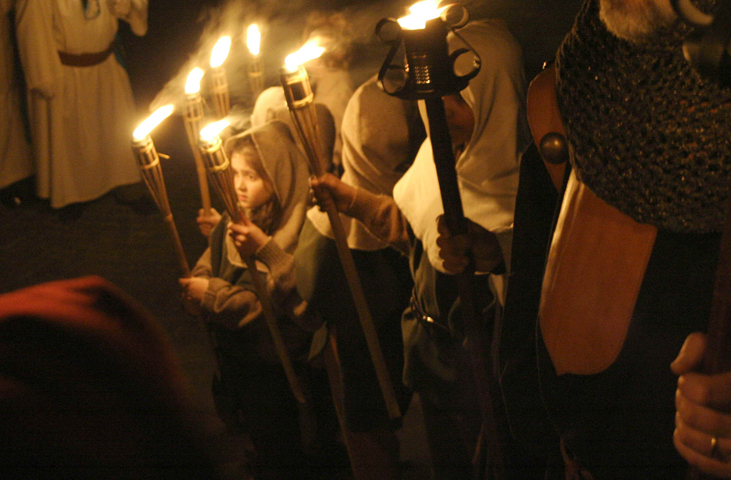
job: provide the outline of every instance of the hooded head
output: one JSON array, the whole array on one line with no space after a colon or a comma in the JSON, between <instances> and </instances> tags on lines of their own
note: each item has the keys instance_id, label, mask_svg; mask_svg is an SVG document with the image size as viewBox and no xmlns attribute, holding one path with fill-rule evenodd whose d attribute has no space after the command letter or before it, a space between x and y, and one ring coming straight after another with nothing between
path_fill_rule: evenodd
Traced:
<instances>
[{"instance_id":1,"label":"hooded head","mask_svg":"<svg viewBox=\"0 0 731 480\"><path fill-rule=\"evenodd\" d=\"M232 154L244 146L253 144L260 161L273 190L278 207L276 224L272 225L270 233L279 246L286 252L292 252L296 246L298 235L303 223L309 196L309 185L307 164L295 142L287 124L275 120L253 128L227 140L225 146L226 153L230 159Z\"/></svg>"},{"instance_id":2,"label":"hooded head","mask_svg":"<svg viewBox=\"0 0 731 480\"><path fill-rule=\"evenodd\" d=\"M530 141L525 112L525 81L520 47L502 22L494 20L482 20L469 23L458 32L459 36L450 33L448 40L451 51L465 47L463 39L479 54L482 65L480 71L460 94L472 112L474 125L469 141L456 162L460 190L465 216L486 229L498 234L511 231L518 184L519 160ZM409 222L415 234L422 242L433 266L443 272L442 262L438 255L436 220L443 210L433 158L430 138L426 138L412 166L394 188L394 198ZM508 238L502 243L505 256L509 261ZM457 71L458 76L468 72Z\"/></svg>"}]
</instances>

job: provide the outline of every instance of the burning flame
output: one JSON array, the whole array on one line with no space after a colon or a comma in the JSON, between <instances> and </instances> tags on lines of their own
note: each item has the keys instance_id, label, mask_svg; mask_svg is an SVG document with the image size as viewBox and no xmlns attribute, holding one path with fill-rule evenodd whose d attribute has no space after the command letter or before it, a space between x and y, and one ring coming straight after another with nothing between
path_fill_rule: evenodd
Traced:
<instances>
[{"instance_id":1,"label":"burning flame","mask_svg":"<svg viewBox=\"0 0 731 480\"><path fill-rule=\"evenodd\" d=\"M252 55L256 56L260 54L261 38L261 34L257 24L253 24L248 27L247 32L247 36L246 43L248 48Z\"/></svg>"},{"instance_id":2,"label":"burning flame","mask_svg":"<svg viewBox=\"0 0 731 480\"><path fill-rule=\"evenodd\" d=\"M192 94L196 93L200 91L200 84L201 80L204 75L204 71L200 68L196 66L189 74L185 86L185 94Z\"/></svg>"},{"instance_id":3,"label":"burning flame","mask_svg":"<svg viewBox=\"0 0 731 480\"><path fill-rule=\"evenodd\" d=\"M212 50L210 64L211 68L217 68L221 66L227 58L231 45L231 36L222 36L215 44Z\"/></svg>"},{"instance_id":4,"label":"burning flame","mask_svg":"<svg viewBox=\"0 0 731 480\"><path fill-rule=\"evenodd\" d=\"M288 71L292 72L296 71L299 66L309 61L320 57L326 49L322 47L321 48L319 38L315 37L307 42L296 52L287 56L285 60L285 67Z\"/></svg>"},{"instance_id":5,"label":"burning flame","mask_svg":"<svg viewBox=\"0 0 731 480\"><path fill-rule=\"evenodd\" d=\"M224 119L209 124L200 131L200 138L208 143L212 143L219 134L225 128L230 125L230 120Z\"/></svg>"},{"instance_id":6,"label":"burning flame","mask_svg":"<svg viewBox=\"0 0 731 480\"><path fill-rule=\"evenodd\" d=\"M138 141L143 139L158 125L166 118L171 115L174 109L174 105L170 104L159 108L154 112L138 126L133 133L133 139Z\"/></svg>"},{"instance_id":7,"label":"burning flame","mask_svg":"<svg viewBox=\"0 0 731 480\"><path fill-rule=\"evenodd\" d=\"M440 0L424 0L413 5L409 8L410 14L397 20L401 27L408 30L413 30L424 29L427 21L438 17L446 7L439 7Z\"/></svg>"}]
</instances>

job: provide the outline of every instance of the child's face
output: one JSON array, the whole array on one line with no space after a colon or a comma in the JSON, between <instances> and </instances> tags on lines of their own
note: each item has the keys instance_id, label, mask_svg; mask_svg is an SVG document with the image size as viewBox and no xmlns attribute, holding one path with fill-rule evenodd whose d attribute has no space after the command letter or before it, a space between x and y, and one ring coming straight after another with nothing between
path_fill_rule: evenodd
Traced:
<instances>
[{"instance_id":1,"label":"child's face","mask_svg":"<svg viewBox=\"0 0 731 480\"><path fill-rule=\"evenodd\" d=\"M234 183L238 195L238 199L245 208L253 209L258 207L267 202L273 196L273 190L268 182L261 177L251 165L248 158L257 156L256 151L251 147L246 147L241 151L233 154L231 160L231 165L234 175Z\"/></svg>"}]
</instances>

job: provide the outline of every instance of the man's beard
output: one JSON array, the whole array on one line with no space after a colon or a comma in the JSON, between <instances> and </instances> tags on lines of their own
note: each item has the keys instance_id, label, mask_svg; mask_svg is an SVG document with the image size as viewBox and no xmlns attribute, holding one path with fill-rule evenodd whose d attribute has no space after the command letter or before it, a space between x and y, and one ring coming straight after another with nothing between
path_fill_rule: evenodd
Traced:
<instances>
[{"instance_id":1,"label":"man's beard","mask_svg":"<svg viewBox=\"0 0 731 480\"><path fill-rule=\"evenodd\" d=\"M630 41L640 41L649 36L659 28L668 26L675 20L676 16L668 0L600 0L600 17L609 31L618 37Z\"/></svg>"}]
</instances>

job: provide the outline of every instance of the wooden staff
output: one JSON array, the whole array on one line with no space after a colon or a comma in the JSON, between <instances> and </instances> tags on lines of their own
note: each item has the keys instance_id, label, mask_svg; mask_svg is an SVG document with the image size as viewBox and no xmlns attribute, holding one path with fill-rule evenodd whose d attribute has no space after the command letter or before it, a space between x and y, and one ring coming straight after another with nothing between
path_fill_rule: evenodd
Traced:
<instances>
[{"instance_id":1,"label":"wooden staff","mask_svg":"<svg viewBox=\"0 0 731 480\"><path fill-rule=\"evenodd\" d=\"M329 218L338 252L366 340L389 416L393 420L401 417L400 408L397 401L374 324L368 308L352 254L348 245L343 225L338 212L333 202L326 202L325 210ZM314 97L306 70L301 64L296 71L282 70L281 79L288 107L299 137L303 144L311 173L318 177L325 173Z\"/></svg>"},{"instance_id":2,"label":"wooden staff","mask_svg":"<svg viewBox=\"0 0 731 480\"><path fill-rule=\"evenodd\" d=\"M210 64L212 71L212 88L214 108L219 118L223 118L227 116L230 110L230 106L229 89L226 75L226 71L223 65L229 53L231 44L231 36L224 35L217 41L212 50Z\"/></svg>"},{"instance_id":3,"label":"wooden staff","mask_svg":"<svg viewBox=\"0 0 731 480\"><path fill-rule=\"evenodd\" d=\"M223 150L221 138L217 135L212 141L201 140L199 147L214 187L224 204L227 212L233 221L240 223L247 223L247 219L239 204L230 163ZM305 396L295 372L280 330L279 325L266 286L266 273L257 270L256 259L252 256L245 259L247 265L269 329L278 355L283 367L291 389L296 400L301 404L307 403Z\"/></svg>"},{"instance_id":4,"label":"wooden staff","mask_svg":"<svg viewBox=\"0 0 731 480\"><path fill-rule=\"evenodd\" d=\"M212 88L214 109L218 118L223 118L227 116L230 110L230 103L229 90L225 68L222 66L212 69Z\"/></svg>"},{"instance_id":5,"label":"wooden staff","mask_svg":"<svg viewBox=\"0 0 731 480\"><path fill-rule=\"evenodd\" d=\"M487 456L488 464L493 471L494 478L499 480L507 478L502 455L502 447L499 440L498 427L492 401L488 356L484 353L488 343L477 313L473 288L474 262L470 262L470 266L456 278L460 294L460 312L466 328L466 345L470 355L474 378L478 390L483 423L480 440L486 444L481 449ZM468 220L464 217L451 139L447 124L445 108L441 98L425 99L430 130L430 136L443 205L445 221L452 235L468 234ZM480 457L484 454L477 452Z\"/></svg>"},{"instance_id":6,"label":"wooden staff","mask_svg":"<svg viewBox=\"0 0 731 480\"><path fill-rule=\"evenodd\" d=\"M146 185L163 217L169 231L176 253L183 277L187 278L191 277L191 273L170 208L158 153L150 136L148 135L140 139L133 140L132 147Z\"/></svg>"},{"instance_id":7,"label":"wooden staff","mask_svg":"<svg viewBox=\"0 0 731 480\"><path fill-rule=\"evenodd\" d=\"M205 215L210 215L211 203L209 188L206 171L197 143L197 136L201 129L201 123L204 114L203 109L202 99L199 91L194 93L186 94L186 99L184 121L187 137L194 157L199 184L202 206Z\"/></svg>"},{"instance_id":8,"label":"wooden staff","mask_svg":"<svg viewBox=\"0 0 731 480\"><path fill-rule=\"evenodd\" d=\"M252 98L252 105L254 105L258 97L264 89L264 79L260 56L258 55L252 55L250 63L248 73Z\"/></svg>"},{"instance_id":9,"label":"wooden staff","mask_svg":"<svg viewBox=\"0 0 731 480\"><path fill-rule=\"evenodd\" d=\"M252 24L247 29L247 36L246 43L251 55L248 72L250 86L252 99L252 105L254 105L258 97L264 88L264 80L263 71L261 63L260 51L261 43L261 34L257 24Z\"/></svg>"}]
</instances>

